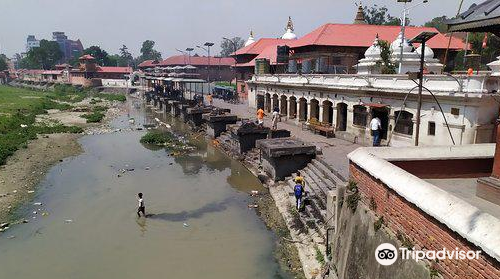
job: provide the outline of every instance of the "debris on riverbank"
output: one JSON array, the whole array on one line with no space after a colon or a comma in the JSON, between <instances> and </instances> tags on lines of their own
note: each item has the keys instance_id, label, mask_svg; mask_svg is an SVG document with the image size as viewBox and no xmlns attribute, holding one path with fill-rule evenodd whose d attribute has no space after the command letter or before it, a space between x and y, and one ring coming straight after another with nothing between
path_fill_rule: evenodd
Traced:
<instances>
[{"instance_id":1,"label":"debris on riverbank","mask_svg":"<svg viewBox=\"0 0 500 279\"><path fill-rule=\"evenodd\" d=\"M159 146L163 146L168 149L174 152L176 155L193 150L195 147L190 146L186 140L184 140L184 137L178 136L171 132L165 131L156 130L154 131L150 131L141 138L140 142L144 144L149 144Z\"/></svg>"}]
</instances>

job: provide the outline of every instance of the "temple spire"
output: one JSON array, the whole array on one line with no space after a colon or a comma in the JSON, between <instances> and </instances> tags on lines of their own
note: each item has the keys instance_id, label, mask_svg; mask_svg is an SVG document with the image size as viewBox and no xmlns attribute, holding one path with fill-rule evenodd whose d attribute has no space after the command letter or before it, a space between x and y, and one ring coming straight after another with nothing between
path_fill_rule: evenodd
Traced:
<instances>
[{"instance_id":1,"label":"temple spire","mask_svg":"<svg viewBox=\"0 0 500 279\"><path fill-rule=\"evenodd\" d=\"M363 6L362 7L361 2L358 6L358 10L354 21L354 24L367 24L365 18Z\"/></svg>"},{"instance_id":2,"label":"temple spire","mask_svg":"<svg viewBox=\"0 0 500 279\"><path fill-rule=\"evenodd\" d=\"M294 31L294 27L293 22L291 18L291 16L289 16L289 17L286 28L285 27L285 31L291 30L289 31Z\"/></svg>"}]
</instances>

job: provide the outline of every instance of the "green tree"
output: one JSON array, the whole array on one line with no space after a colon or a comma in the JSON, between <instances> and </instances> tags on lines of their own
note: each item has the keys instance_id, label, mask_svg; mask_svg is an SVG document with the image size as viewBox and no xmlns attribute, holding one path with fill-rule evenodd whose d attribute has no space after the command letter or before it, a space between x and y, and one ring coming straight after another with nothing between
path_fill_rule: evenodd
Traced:
<instances>
[{"instance_id":1,"label":"green tree","mask_svg":"<svg viewBox=\"0 0 500 279\"><path fill-rule=\"evenodd\" d=\"M232 37L231 41L224 39L222 40L220 45L221 49L220 55L223 57L229 57L231 53L232 53L241 48L244 46L245 42L241 37Z\"/></svg>"},{"instance_id":2,"label":"green tree","mask_svg":"<svg viewBox=\"0 0 500 279\"><path fill-rule=\"evenodd\" d=\"M22 64L25 68L34 69L50 69L54 67L63 57L63 53L60 49L59 45L56 41L40 40L40 47L33 48L27 53L27 57L21 61L21 66Z\"/></svg>"},{"instance_id":3,"label":"green tree","mask_svg":"<svg viewBox=\"0 0 500 279\"><path fill-rule=\"evenodd\" d=\"M388 9L384 6L380 7L376 4L370 7L365 6L363 10L364 10L365 21L371 25L401 25L401 19L393 16L388 13ZM407 27L410 23L410 18L406 18L406 23Z\"/></svg>"},{"instance_id":4,"label":"green tree","mask_svg":"<svg viewBox=\"0 0 500 279\"><path fill-rule=\"evenodd\" d=\"M162 60L162 58L161 53L154 49L155 43L155 42L151 40L147 40L142 43L141 51L140 49L141 55L139 59L140 62L147 60Z\"/></svg>"},{"instance_id":5,"label":"green tree","mask_svg":"<svg viewBox=\"0 0 500 279\"><path fill-rule=\"evenodd\" d=\"M98 46L92 46L86 49L85 49L83 53L86 54L93 56L95 59L97 64L103 66L116 66L116 61L114 65L113 63L114 62L110 59L109 54Z\"/></svg>"},{"instance_id":6,"label":"green tree","mask_svg":"<svg viewBox=\"0 0 500 279\"><path fill-rule=\"evenodd\" d=\"M128 49L126 45L122 45L122 46L119 50L120 52L118 61L118 65L121 66L132 66L133 64L133 58L132 54L128 51Z\"/></svg>"},{"instance_id":7,"label":"green tree","mask_svg":"<svg viewBox=\"0 0 500 279\"><path fill-rule=\"evenodd\" d=\"M8 70L7 58L4 54L0 54L0 71L3 71Z\"/></svg>"},{"instance_id":8,"label":"green tree","mask_svg":"<svg viewBox=\"0 0 500 279\"><path fill-rule=\"evenodd\" d=\"M389 42L384 40L379 40L379 45L381 49L381 57L382 61L381 62L377 62L380 67L382 75L383 74L395 74L396 72L396 68L395 64L391 61L391 57L392 51L391 51Z\"/></svg>"},{"instance_id":9,"label":"green tree","mask_svg":"<svg viewBox=\"0 0 500 279\"><path fill-rule=\"evenodd\" d=\"M424 26L427 27L433 27L437 29L440 33L446 33L447 29L447 25L443 22L449 19L444 15L442 16L433 18L432 20L425 23Z\"/></svg>"}]
</instances>

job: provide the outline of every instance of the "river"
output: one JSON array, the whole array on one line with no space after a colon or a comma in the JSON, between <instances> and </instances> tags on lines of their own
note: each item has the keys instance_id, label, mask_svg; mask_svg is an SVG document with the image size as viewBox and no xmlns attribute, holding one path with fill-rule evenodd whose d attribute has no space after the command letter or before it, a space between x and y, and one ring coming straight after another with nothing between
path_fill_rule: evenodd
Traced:
<instances>
[{"instance_id":1,"label":"river","mask_svg":"<svg viewBox=\"0 0 500 279\"><path fill-rule=\"evenodd\" d=\"M127 116L123 115L112 122L113 127L125 129L121 132L83 137L79 140L84 150L81 155L66 159L52 168L38 187L34 201L20 208L16 214L27 219L30 223L17 225L0 235L0 278L7 278L194 278L292 278L289 274L283 271L274 256L276 237L265 226L253 210L246 206L253 201L248 192L252 190L262 190L262 185L240 163L229 158L200 138L192 141L198 147L193 153L174 158L164 149L155 150L141 145L139 139L146 132L125 130L129 125ZM144 193L147 214L154 214L149 218L136 218L137 192ZM136 108L129 103L129 112L136 120L136 126L152 116L142 107ZM183 124L174 119L162 117L176 129L186 131ZM35 202L41 202L43 206L35 206ZM121 169L130 169L122 174Z\"/></svg>"}]
</instances>

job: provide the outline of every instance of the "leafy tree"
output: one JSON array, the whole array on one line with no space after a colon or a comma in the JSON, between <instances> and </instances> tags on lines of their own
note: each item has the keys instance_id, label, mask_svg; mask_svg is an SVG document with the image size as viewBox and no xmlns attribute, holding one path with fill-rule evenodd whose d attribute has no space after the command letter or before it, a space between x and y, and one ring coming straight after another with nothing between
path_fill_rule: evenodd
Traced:
<instances>
[{"instance_id":1,"label":"leafy tree","mask_svg":"<svg viewBox=\"0 0 500 279\"><path fill-rule=\"evenodd\" d=\"M223 57L228 57L231 55L230 54L243 47L245 42L241 37L232 37L231 41L224 39L222 40L220 45L221 49L220 55Z\"/></svg>"},{"instance_id":2,"label":"leafy tree","mask_svg":"<svg viewBox=\"0 0 500 279\"><path fill-rule=\"evenodd\" d=\"M24 68L33 69L50 69L54 67L63 57L63 53L60 49L59 45L56 41L40 40L40 47L33 48L28 52L26 58L20 61L20 66Z\"/></svg>"},{"instance_id":3,"label":"leafy tree","mask_svg":"<svg viewBox=\"0 0 500 279\"><path fill-rule=\"evenodd\" d=\"M427 27L433 27L437 29L440 33L446 33L447 29L447 25L443 22L449 19L444 15L442 16L433 18L432 20L425 23L424 26Z\"/></svg>"},{"instance_id":4,"label":"leafy tree","mask_svg":"<svg viewBox=\"0 0 500 279\"><path fill-rule=\"evenodd\" d=\"M128 49L126 45L124 45L119 49L120 53L118 61L118 65L121 66L131 66L133 63L133 58L132 54L128 51Z\"/></svg>"},{"instance_id":5,"label":"leafy tree","mask_svg":"<svg viewBox=\"0 0 500 279\"><path fill-rule=\"evenodd\" d=\"M83 53L86 54L93 56L95 59L97 64L103 66L116 66L110 58L108 53L104 50L102 49L98 46L92 46L86 49L85 49Z\"/></svg>"},{"instance_id":6,"label":"leafy tree","mask_svg":"<svg viewBox=\"0 0 500 279\"><path fill-rule=\"evenodd\" d=\"M147 40L142 43L141 51L140 49L141 55L139 59L140 62L147 60L161 60L162 58L161 53L154 49L155 43L155 42L151 40Z\"/></svg>"},{"instance_id":7,"label":"leafy tree","mask_svg":"<svg viewBox=\"0 0 500 279\"><path fill-rule=\"evenodd\" d=\"M4 54L0 54L0 71L3 71L8 70L7 59L7 58Z\"/></svg>"},{"instance_id":8,"label":"leafy tree","mask_svg":"<svg viewBox=\"0 0 500 279\"><path fill-rule=\"evenodd\" d=\"M395 64L391 61L391 57L392 51L391 51L389 42L384 40L379 40L379 45L381 49L381 57L382 61L381 62L377 62L380 67L382 75L383 74L395 74L396 72L396 68Z\"/></svg>"},{"instance_id":9,"label":"leafy tree","mask_svg":"<svg viewBox=\"0 0 500 279\"><path fill-rule=\"evenodd\" d=\"M400 18L396 17L393 16L388 13L388 9L384 6L380 7L376 4L370 7L365 6L364 8L364 12L365 20L368 24L375 25L401 25L401 22ZM407 27L410 23L410 19L408 17L406 20Z\"/></svg>"}]
</instances>

